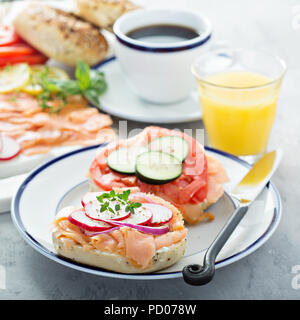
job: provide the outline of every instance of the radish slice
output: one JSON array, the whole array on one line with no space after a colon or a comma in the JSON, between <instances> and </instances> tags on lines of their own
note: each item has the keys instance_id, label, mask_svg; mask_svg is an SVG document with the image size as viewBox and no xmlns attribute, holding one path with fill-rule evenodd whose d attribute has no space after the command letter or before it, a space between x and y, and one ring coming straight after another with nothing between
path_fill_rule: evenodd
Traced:
<instances>
[{"instance_id":1,"label":"radish slice","mask_svg":"<svg viewBox=\"0 0 300 320\"><path fill-rule=\"evenodd\" d=\"M144 203L140 208L136 209L134 214L130 214L130 212L127 218L118 219L114 218L114 219L109 218L109 219L104 218L104 214L101 218L101 213L97 212L98 217L95 219L94 216L91 216L86 213L90 218L95 220L96 221L101 221L109 223L115 225L115 222L130 223L128 224L137 225L145 225L150 223L152 218L152 211L144 207ZM88 205L90 204L86 205L86 210L88 211L90 205ZM125 211L124 208L123 211Z\"/></svg>"},{"instance_id":2,"label":"radish slice","mask_svg":"<svg viewBox=\"0 0 300 320\"><path fill-rule=\"evenodd\" d=\"M20 146L17 141L8 136L2 135L1 142L2 140L2 145L0 153L0 160L8 160L12 159L17 156L20 152L21 150Z\"/></svg>"},{"instance_id":3,"label":"radish slice","mask_svg":"<svg viewBox=\"0 0 300 320\"><path fill-rule=\"evenodd\" d=\"M156 227L151 227L139 225L128 223L118 221L114 221L110 223L112 223L121 227L124 226L132 228L144 233L146 233L154 235L160 235L169 232L169 227L165 225L164 226Z\"/></svg>"},{"instance_id":4,"label":"radish slice","mask_svg":"<svg viewBox=\"0 0 300 320\"><path fill-rule=\"evenodd\" d=\"M112 225L104 222L102 221L96 221L86 216L84 209L78 209L74 211L68 216L68 220L73 224L85 230L95 232L103 231L112 228Z\"/></svg>"},{"instance_id":5,"label":"radish slice","mask_svg":"<svg viewBox=\"0 0 300 320\"><path fill-rule=\"evenodd\" d=\"M2 135L0 133L0 155L2 150L3 144L2 139Z\"/></svg>"},{"instance_id":6,"label":"radish slice","mask_svg":"<svg viewBox=\"0 0 300 320\"><path fill-rule=\"evenodd\" d=\"M90 218L97 221L112 220L123 220L127 218L131 215L131 212L126 212L124 207L120 207L123 208L115 213L115 214L107 210L103 212L100 212L101 205L98 200L94 200L89 202L85 204L85 207L86 215ZM119 204L117 201L115 202L111 202L111 206L114 208L115 204Z\"/></svg>"},{"instance_id":7,"label":"radish slice","mask_svg":"<svg viewBox=\"0 0 300 320\"><path fill-rule=\"evenodd\" d=\"M122 223L126 223L136 225L145 225L151 222L152 216L152 211L151 211L144 207L144 203L141 208L135 209L135 213L130 215L129 217L123 220L122 219Z\"/></svg>"},{"instance_id":8,"label":"radish slice","mask_svg":"<svg viewBox=\"0 0 300 320\"><path fill-rule=\"evenodd\" d=\"M172 218L173 215L172 210L167 207L157 204L143 204L143 206L150 210L152 212L153 216L152 215L151 225L156 225L163 224L169 222Z\"/></svg>"},{"instance_id":9,"label":"radish slice","mask_svg":"<svg viewBox=\"0 0 300 320\"><path fill-rule=\"evenodd\" d=\"M91 237L96 236L100 234L104 234L112 232L121 228L118 226L116 227L114 227L103 231L97 232L88 231L84 229L82 229L82 230L84 234Z\"/></svg>"},{"instance_id":10,"label":"radish slice","mask_svg":"<svg viewBox=\"0 0 300 320\"><path fill-rule=\"evenodd\" d=\"M84 208L86 204L92 201L97 200L96 197L97 197L103 194L105 192L88 192L84 194L81 200L81 203Z\"/></svg>"}]
</instances>

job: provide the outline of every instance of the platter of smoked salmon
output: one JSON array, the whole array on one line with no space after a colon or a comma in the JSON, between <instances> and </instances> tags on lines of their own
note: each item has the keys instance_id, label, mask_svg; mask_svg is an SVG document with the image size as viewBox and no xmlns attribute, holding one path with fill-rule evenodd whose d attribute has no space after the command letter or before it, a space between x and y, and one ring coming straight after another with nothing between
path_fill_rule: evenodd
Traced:
<instances>
[{"instance_id":1,"label":"platter of smoked salmon","mask_svg":"<svg viewBox=\"0 0 300 320\"><path fill-rule=\"evenodd\" d=\"M1 186L11 182L3 179L14 177L23 174L27 173L42 163L62 154L83 147L111 141L115 136L110 116L101 112L99 101L91 103L92 97L100 97L107 87L105 76L90 67L111 55L111 32L104 31L92 25L87 21L80 20L70 13L75 10L73 2L68 1L60 4L55 1L47 1L43 3L13 3L2 8L0 15L0 28L2 36L0 46L1 50L0 69L0 178ZM57 39L51 44L50 52L47 48L47 29L52 34L56 32L53 28L51 32L44 23L51 16L54 28L59 28L59 23L76 26L74 30L74 37L71 42L66 41L70 34L60 34L62 42ZM27 22L32 14L41 18L37 23L39 28L46 27L43 32L37 32L44 35L43 39L39 39L38 35L33 35ZM10 197L10 193L0 193L0 207ZM57 55L57 49L53 43L57 44L63 54ZM69 28L60 28L61 33L69 32ZM85 40L91 37L92 44L86 45ZM69 46L80 43L76 51ZM72 51L74 56L66 56L67 51ZM79 42L77 38L79 34L83 36ZM15 184L8 187L14 190ZM84 36L89 33L89 37Z\"/></svg>"}]
</instances>

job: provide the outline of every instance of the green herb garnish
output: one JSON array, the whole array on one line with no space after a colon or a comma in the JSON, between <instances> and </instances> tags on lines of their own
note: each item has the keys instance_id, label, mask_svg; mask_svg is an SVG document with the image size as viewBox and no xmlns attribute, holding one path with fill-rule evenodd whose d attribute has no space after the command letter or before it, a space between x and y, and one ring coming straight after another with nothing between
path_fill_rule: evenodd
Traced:
<instances>
[{"instance_id":1,"label":"green herb garnish","mask_svg":"<svg viewBox=\"0 0 300 320\"><path fill-rule=\"evenodd\" d=\"M71 95L80 95L85 98L99 108L101 107L99 99L99 96L104 93L107 88L107 84L105 80L104 73L96 70L92 70L87 64L82 61L78 61L75 73L75 80L65 79L56 79L48 75L49 71L47 67L41 72L37 78L36 83L42 87L43 91L42 93L38 95L42 109L51 113L59 113L67 103L67 97ZM58 107L53 107L50 102L54 100L59 100L60 103Z\"/></svg>"},{"instance_id":2,"label":"green herb garnish","mask_svg":"<svg viewBox=\"0 0 300 320\"><path fill-rule=\"evenodd\" d=\"M11 102L15 102L16 101L16 97L13 96L9 98L10 103Z\"/></svg>"},{"instance_id":3,"label":"green herb garnish","mask_svg":"<svg viewBox=\"0 0 300 320\"><path fill-rule=\"evenodd\" d=\"M9 99L10 102L15 102L17 99L19 95L20 92L17 88L14 92L13 97L12 95Z\"/></svg>"},{"instance_id":4,"label":"green herb garnish","mask_svg":"<svg viewBox=\"0 0 300 320\"><path fill-rule=\"evenodd\" d=\"M101 204L100 212L103 212L107 210L114 214L118 214L118 212L121 208L120 204L125 205L125 210L126 212L130 212L133 214L135 213L135 209L141 207L142 205L141 203L137 202L133 202L129 201L130 190L129 189L121 193L117 193L113 190L108 193L104 193L99 196L96 197L97 199ZM112 201L116 201L120 203L115 204L114 208L110 207Z\"/></svg>"}]
</instances>

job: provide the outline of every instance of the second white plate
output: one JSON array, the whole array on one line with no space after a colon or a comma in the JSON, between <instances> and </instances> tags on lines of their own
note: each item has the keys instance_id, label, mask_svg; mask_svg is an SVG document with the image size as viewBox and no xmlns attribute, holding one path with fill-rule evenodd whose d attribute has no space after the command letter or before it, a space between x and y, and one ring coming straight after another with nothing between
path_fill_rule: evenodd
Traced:
<instances>
[{"instance_id":1,"label":"second white plate","mask_svg":"<svg viewBox=\"0 0 300 320\"><path fill-rule=\"evenodd\" d=\"M102 110L112 115L120 117L129 120L153 123L179 123L199 120L203 117L199 106L198 97L196 89L192 92L186 100L173 104L154 104L141 99L132 91L123 74L118 60L114 57L112 57L104 61L95 68L104 72L108 83L108 88L105 94L100 96Z\"/></svg>"}]
</instances>

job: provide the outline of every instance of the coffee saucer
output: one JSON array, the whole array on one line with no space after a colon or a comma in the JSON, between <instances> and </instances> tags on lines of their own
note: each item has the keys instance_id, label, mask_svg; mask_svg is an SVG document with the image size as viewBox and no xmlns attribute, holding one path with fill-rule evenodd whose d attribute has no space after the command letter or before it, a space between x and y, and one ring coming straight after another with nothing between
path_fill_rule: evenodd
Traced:
<instances>
[{"instance_id":1,"label":"coffee saucer","mask_svg":"<svg viewBox=\"0 0 300 320\"><path fill-rule=\"evenodd\" d=\"M103 61L102 63L94 67L94 68L104 72L107 81L108 87L107 91L100 97L101 107L102 110L114 116L129 120L151 123L179 123L199 120L202 118L202 114L199 105L197 92L195 83L195 88L185 100L177 103L169 104L155 104L144 100L138 97L132 90L123 74L119 63L115 56Z\"/></svg>"}]
</instances>

